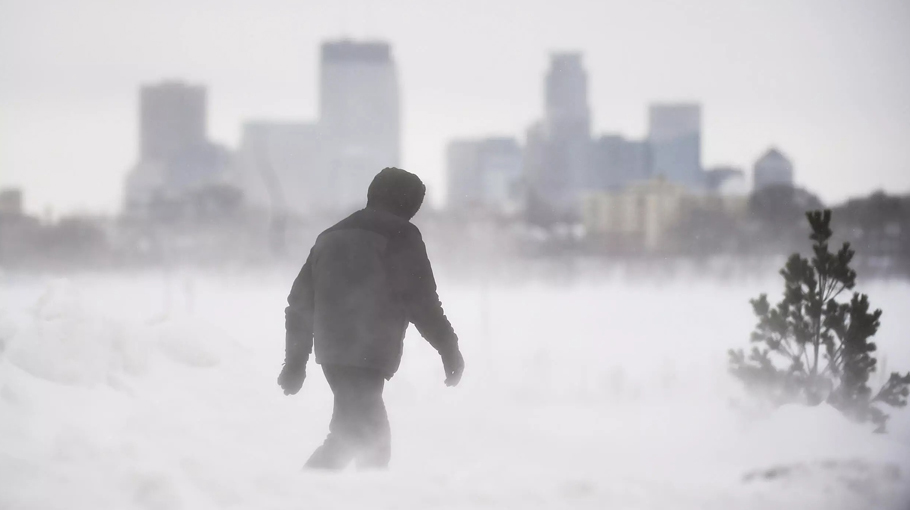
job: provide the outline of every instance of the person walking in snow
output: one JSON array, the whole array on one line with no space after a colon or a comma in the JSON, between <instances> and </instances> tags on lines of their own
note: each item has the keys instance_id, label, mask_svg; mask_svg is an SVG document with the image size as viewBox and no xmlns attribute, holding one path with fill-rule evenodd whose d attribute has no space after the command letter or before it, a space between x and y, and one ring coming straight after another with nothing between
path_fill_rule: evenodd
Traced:
<instances>
[{"instance_id":1,"label":"person walking in snow","mask_svg":"<svg viewBox=\"0 0 910 510\"><path fill-rule=\"evenodd\" d=\"M320 364L334 396L334 407L327 437L306 462L308 468L343 469L354 459L360 468L382 468L388 465L391 455L390 428L382 396L384 384L398 369L402 355L404 334L409 323L413 323L419 332L441 355L447 386L456 386L461 379L464 363L453 328L444 313L421 233L410 221L422 204L427 189L416 175L397 168L385 168L375 176L368 189L366 206L320 234L291 289L286 310L286 344L285 363L277 381L287 395L296 394L302 386L310 353L314 351L316 364Z\"/></svg>"}]
</instances>

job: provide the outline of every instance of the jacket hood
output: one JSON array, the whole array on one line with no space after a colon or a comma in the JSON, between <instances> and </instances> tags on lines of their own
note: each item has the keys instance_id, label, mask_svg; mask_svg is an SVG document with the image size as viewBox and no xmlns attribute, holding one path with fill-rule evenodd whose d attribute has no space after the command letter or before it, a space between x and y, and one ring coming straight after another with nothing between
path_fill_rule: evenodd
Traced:
<instances>
[{"instance_id":1,"label":"jacket hood","mask_svg":"<svg viewBox=\"0 0 910 510\"><path fill-rule=\"evenodd\" d=\"M415 215L421 206L427 189L417 175L395 167L383 168L375 177L368 188L367 207L383 210L409 220Z\"/></svg>"}]
</instances>

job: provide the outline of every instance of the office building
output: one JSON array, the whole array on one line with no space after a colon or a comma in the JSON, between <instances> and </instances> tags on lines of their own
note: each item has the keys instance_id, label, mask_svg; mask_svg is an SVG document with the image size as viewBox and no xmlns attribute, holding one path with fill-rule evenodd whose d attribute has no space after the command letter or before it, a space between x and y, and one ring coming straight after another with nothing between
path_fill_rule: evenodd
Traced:
<instances>
[{"instance_id":1,"label":"office building","mask_svg":"<svg viewBox=\"0 0 910 510\"><path fill-rule=\"evenodd\" d=\"M685 188L662 179L655 179L649 181L632 184L620 191L592 192L585 195L582 218L587 234L593 238L606 239L625 250L654 252L664 248L667 234L679 219L687 196Z\"/></svg>"},{"instance_id":2,"label":"office building","mask_svg":"<svg viewBox=\"0 0 910 510\"><path fill-rule=\"evenodd\" d=\"M157 205L169 207L204 188L225 183L231 160L230 152L224 147L208 141L206 125L207 119L206 91L204 87L171 81L158 84L141 86L139 97L139 159L128 175L125 187L124 207L127 214L148 217Z\"/></svg>"},{"instance_id":3,"label":"office building","mask_svg":"<svg viewBox=\"0 0 910 510\"><path fill-rule=\"evenodd\" d=\"M794 173L793 166L787 157L775 148L771 148L762 156L758 159L754 165L754 191L759 191L765 188L775 186L787 186L792 187L794 180Z\"/></svg>"},{"instance_id":4,"label":"office building","mask_svg":"<svg viewBox=\"0 0 910 510\"><path fill-rule=\"evenodd\" d=\"M327 176L319 127L313 123L260 121L244 123L241 140L235 159L235 178L238 185L243 191L247 205L269 211L278 216L289 215L304 216L334 209L332 198L324 192Z\"/></svg>"},{"instance_id":5,"label":"office building","mask_svg":"<svg viewBox=\"0 0 910 510\"><path fill-rule=\"evenodd\" d=\"M0 217L18 217L23 215L23 193L21 189L17 188L4 188L0 190Z\"/></svg>"},{"instance_id":6,"label":"office building","mask_svg":"<svg viewBox=\"0 0 910 510\"><path fill-rule=\"evenodd\" d=\"M164 82L159 84L142 86L140 92L140 159L144 161L166 161L186 150L205 144L207 140L206 127L206 91L204 87L177 82Z\"/></svg>"},{"instance_id":7,"label":"office building","mask_svg":"<svg viewBox=\"0 0 910 510\"><path fill-rule=\"evenodd\" d=\"M691 190L701 189L704 183L701 162L701 107L697 104L654 104L649 107L649 124L648 141L650 146L651 174L655 177L662 177L668 181L681 185Z\"/></svg>"},{"instance_id":8,"label":"office building","mask_svg":"<svg viewBox=\"0 0 910 510\"><path fill-rule=\"evenodd\" d=\"M326 155L327 174L324 191L340 211L361 207L365 199L365 191L374 175L383 168L400 165L400 101L397 71L389 44L382 42L358 42L343 40L324 43L321 48L319 105L319 126Z\"/></svg>"},{"instance_id":9,"label":"office building","mask_svg":"<svg viewBox=\"0 0 910 510\"><path fill-rule=\"evenodd\" d=\"M550 67L545 78L544 119L531 127L528 131L524 164L529 191L558 216L575 217L579 214L581 194L585 189L591 155L590 118L587 95L587 74L583 67L581 55L577 53L558 53L551 56Z\"/></svg>"},{"instance_id":10,"label":"office building","mask_svg":"<svg viewBox=\"0 0 910 510\"><path fill-rule=\"evenodd\" d=\"M457 140L450 143L447 148L446 164L447 178L447 207L453 210L463 211L471 210L504 214L516 213L521 204L522 149L514 138L489 138L477 140Z\"/></svg>"},{"instance_id":11,"label":"office building","mask_svg":"<svg viewBox=\"0 0 910 510\"><path fill-rule=\"evenodd\" d=\"M550 66L545 79L545 116L548 133L551 138L590 139L590 114L587 95L587 74L582 63L582 57L580 53L557 53L551 56Z\"/></svg>"},{"instance_id":12,"label":"office building","mask_svg":"<svg viewBox=\"0 0 910 510\"><path fill-rule=\"evenodd\" d=\"M650 176L650 167L649 144L644 141L629 140L617 135L606 135L596 139L593 143L591 158L589 166L589 176L586 187L591 190L619 190L631 184L646 181Z\"/></svg>"}]
</instances>

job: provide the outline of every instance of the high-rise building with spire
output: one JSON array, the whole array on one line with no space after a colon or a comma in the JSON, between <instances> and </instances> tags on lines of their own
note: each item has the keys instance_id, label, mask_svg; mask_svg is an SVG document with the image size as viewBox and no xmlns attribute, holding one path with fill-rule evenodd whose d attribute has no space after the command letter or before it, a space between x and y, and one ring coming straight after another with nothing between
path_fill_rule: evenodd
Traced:
<instances>
[{"instance_id":1,"label":"high-rise building with spire","mask_svg":"<svg viewBox=\"0 0 910 510\"><path fill-rule=\"evenodd\" d=\"M586 139L590 138L590 112L588 102L587 74L583 66L581 53L558 53L551 56L550 67L545 79L545 118L549 135L554 138Z\"/></svg>"},{"instance_id":2,"label":"high-rise building with spire","mask_svg":"<svg viewBox=\"0 0 910 510\"><path fill-rule=\"evenodd\" d=\"M524 166L528 182L528 190L534 202L551 211L554 215L567 218L577 216L580 209L580 197L586 187L591 149L590 124L590 114L587 96L587 76L579 53L556 53L551 56L550 67L545 79L544 119L530 128L528 132Z\"/></svg>"}]
</instances>

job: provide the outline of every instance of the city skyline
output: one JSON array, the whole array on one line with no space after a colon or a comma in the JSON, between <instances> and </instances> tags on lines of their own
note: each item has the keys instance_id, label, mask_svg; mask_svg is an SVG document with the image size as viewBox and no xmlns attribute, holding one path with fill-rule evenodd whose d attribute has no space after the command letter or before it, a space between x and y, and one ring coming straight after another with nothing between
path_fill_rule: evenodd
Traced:
<instances>
[{"instance_id":1,"label":"city skyline","mask_svg":"<svg viewBox=\"0 0 910 510\"><path fill-rule=\"evenodd\" d=\"M910 136L910 101L902 91L910 87L910 64L898 57L909 41L907 5L885 2L835 9L787 6L782 3L750 8L705 1L688 6L645 3L635 6L570 2L561 7L494 2L485 10L470 2L457 12L393 1L371 10L366 3L348 2L346 9L325 4L309 9L278 1L265 8L239 4L213 12L204 0L191 3L178 30L153 31L148 19L167 25L176 6L166 2L121 8L94 2L48 11L23 5L0 4L0 64L10 72L0 92L0 186L23 186L28 210L40 212L50 204L58 214L78 210L118 212L123 179L136 153L134 93L139 84L174 78L205 85L210 92L211 140L237 148L243 118L295 119L316 117L318 42L343 36L388 40L396 51L403 99L403 165L427 180L433 200L444 196L445 143L452 138L497 135L524 138L524 128L544 113L540 81L551 53L564 50L583 53L589 75L592 131L640 139L647 130L646 107L653 102L697 101L703 105L703 166L732 165L749 169L770 145L782 148L798 168L797 179L830 203L883 188L891 193L910 190L910 159L900 142Z\"/></svg>"},{"instance_id":2,"label":"city skyline","mask_svg":"<svg viewBox=\"0 0 910 510\"><path fill-rule=\"evenodd\" d=\"M244 120L241 142L231 151L211 143L207 136L207 91L205 87L174 81L143 85L140 89L139 152L137 161L126 180L124 214L136 218L150 218L170 215L166 208L174 209L192 202L194 197L220 187L232 187L249 210L267 210L274 218L299 217L328 212L352 210L362 207L364 190L370 185L377 168L398 166L400 155L400 104L397 71L391 46L384 42L364 42L345 39L324 42L320 45L319 94L320 99L319 116L314 120L277 121L266 119Z\"/></svg>"}]
</instances>

